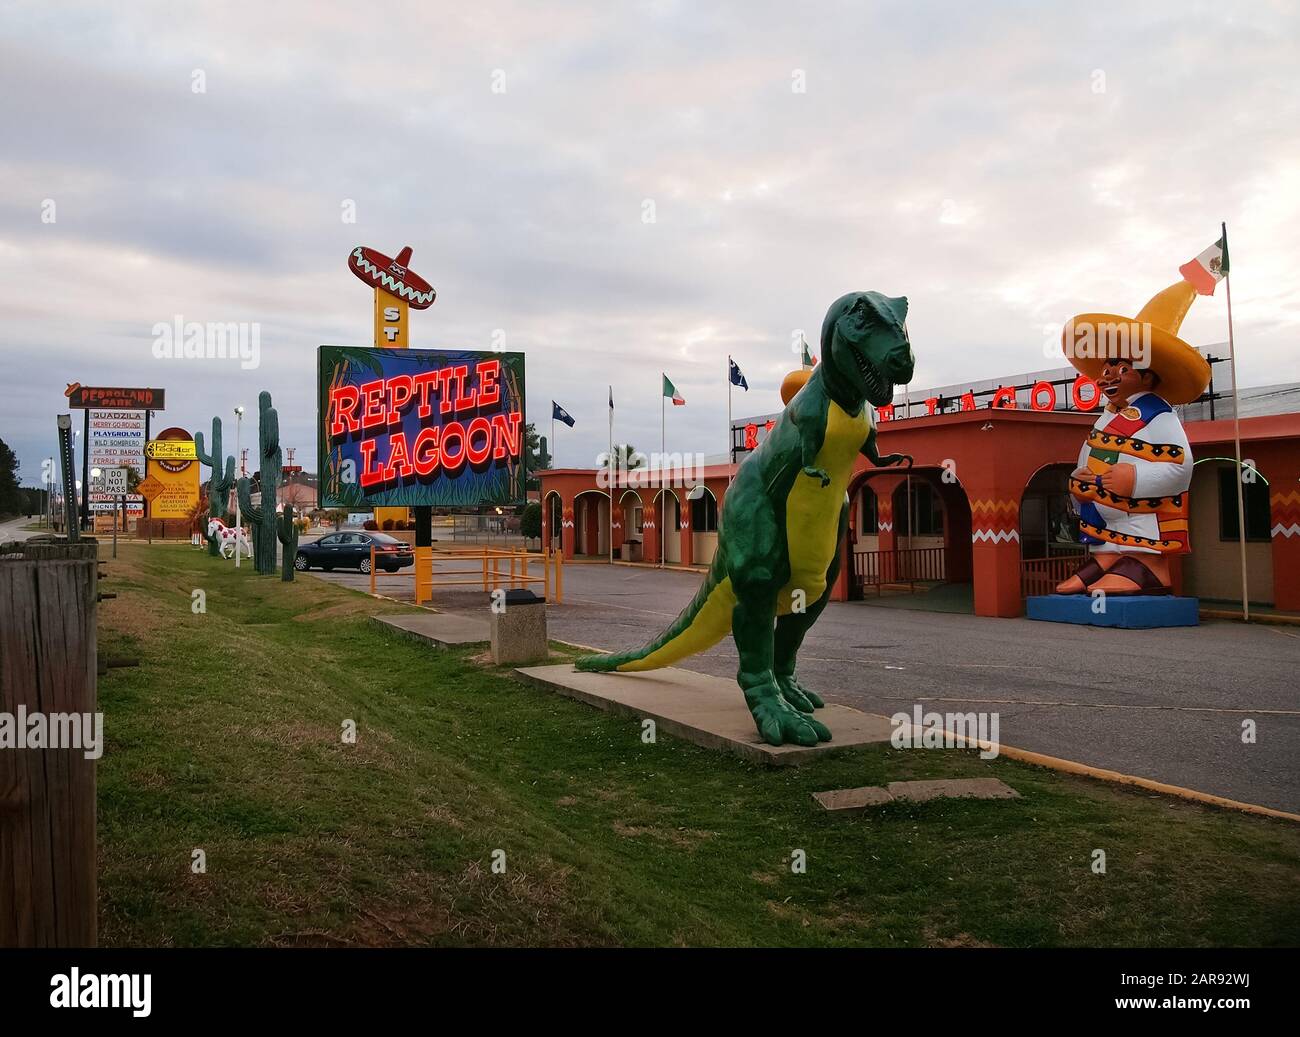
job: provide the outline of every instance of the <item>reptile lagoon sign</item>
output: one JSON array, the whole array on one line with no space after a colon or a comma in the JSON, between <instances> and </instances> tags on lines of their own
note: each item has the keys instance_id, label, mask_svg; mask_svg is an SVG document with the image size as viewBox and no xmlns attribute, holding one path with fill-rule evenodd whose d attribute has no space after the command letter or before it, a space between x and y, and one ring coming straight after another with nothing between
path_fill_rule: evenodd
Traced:
<instances>
[{"instance_id":1,"label":"reptile lagoon sign","mask_svg":"<svg viewBox=\"0 0 1300 1037\"><path fill-rule=\"evenodd\" d=\"M322 346L318 350L318 455L321 459L320 506L350 508L444 506L515 505L524 503L524 357L522 353Z\"/></svg>"}]
</instances>

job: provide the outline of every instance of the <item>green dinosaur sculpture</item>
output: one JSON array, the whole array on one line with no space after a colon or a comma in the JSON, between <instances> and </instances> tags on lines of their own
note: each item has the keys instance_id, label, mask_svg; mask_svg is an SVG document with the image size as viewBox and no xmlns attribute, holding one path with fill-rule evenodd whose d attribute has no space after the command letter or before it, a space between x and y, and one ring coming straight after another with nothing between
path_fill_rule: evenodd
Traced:
<instances>
[{"instance_id":1,"label":"green dinosaur sculpture","mask_svg":"<svg viewBox=\"0 0 1300 1037\"><path fill-rule=\"evenodd\" d=\"M276 524L276 507L283 466L279 437L277 410L271 405L271 393L264 391L259 394L259 463L261 506L251 504L250 482L246 476L238 481L238 492L242 516L250 520L253 532L254 567L259 574L271 575L275 572L277 535Z\"/></svg>"},{"instance_id":2,"label":"green dinosaur sculpture","mask_svg":"<svg viewBox=\"0 0 1300 1037\"><path fill-rule=\"evenodd\" d=\"M281 565L283 582L292 582L294 578L294 565L299 537L299 532L294 519L294 509L292 503L285 502L277 519L277 537L283 548Z\"/></svg>"},{"instance_id":3,"label":"green dinosaur sculpture","mask_svg":"<svg viewBox=\"0 0 1300 1037\"><path fill-rule=\"evenodd\" d=\"M210 519L220 519L225 514L230 490L235 480L235 460L233 456L226 456L224 475L222 471L222 423L220 418L214 416L212 423L210 453L204 451L203 433L198 431L194 433L196 456L201 463L212 468L208 491ZM216 557L219 553L219 542L205 530L210 555Z\"/></svg>"},{"instance_id":4,"label":"green dinosaur sculpture","mask_svg":"<svg viewBox=\"0 0 1300 1037\"><path fill-rule=\"evenodd\" d=\"M668 666L733 634L740 658L737 679L761 736L769 743L813 745L831 738L830 730L811 715L824 701L795 678L796 655L803 639L824 608L838 574L848 515L847 486L859 452L879 467L913 461L909 455L878 455L871 407L891 403L895 384L910 381L915 363L905 325L907 300L861 291L839 298L826 313L821 336L822 360L782 414L770 434L741 465L725 497L717 549L708 576L690 604L663 633L638 650L580 658L575 662L579 670L632 672Z\"/></svg>"}]
</instances>

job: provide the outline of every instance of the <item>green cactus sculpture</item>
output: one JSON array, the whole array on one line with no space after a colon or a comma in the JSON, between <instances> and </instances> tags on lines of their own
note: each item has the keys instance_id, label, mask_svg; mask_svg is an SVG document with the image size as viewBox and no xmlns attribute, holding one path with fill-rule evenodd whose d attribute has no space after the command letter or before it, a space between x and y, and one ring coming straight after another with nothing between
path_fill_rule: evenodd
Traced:
<instances>
[{"instance_id":1,"label":"green cactus sculpture","mask_svg":"<svg viewBox=\"0 0 1300 1037\"><path fill-rule=\"evenodd\" d=\"M279 440L278 415L271 403L271 393L264 391L259 394L259 462L261 506L252 506L249 478L241 478L237 484L242 515L252 523L253 535L254 565L257 572L263 575L273 575L275 570L277 541L276 510L283 465Z\"/></svg>"},{"instance_id":2,"label":"green cactus sculpture","mask_svg":"<svg viewBox=\"0 0 1300 1037\"><path fill-rule=\"evenodd\" d=\"M299 537L299 531L295 521L293 504L285 502L277 521L277 536L283 549L281 566L283 582L293 582L295 570L294 565Z\"/></svg>"},{"instance_id":3,"label":"green cactus sculpture","mask_svg":"<svg viewBox=\"0 0 1300 1037\"><path fill-rule=\"evenodd\" d=\"M209 466L211 470L208 492L210 518L219 519L225 514L230 490L235 480L235 458L227 455L223 474L222 467L222 423L220 417L214 417L212 421L211 440L211 452L204 452L203 432L194 432L194 439L197 459L203 464ZM215 557L220 553L217 539L205 530L210 555Z\"/></svg>"}]
</instances>

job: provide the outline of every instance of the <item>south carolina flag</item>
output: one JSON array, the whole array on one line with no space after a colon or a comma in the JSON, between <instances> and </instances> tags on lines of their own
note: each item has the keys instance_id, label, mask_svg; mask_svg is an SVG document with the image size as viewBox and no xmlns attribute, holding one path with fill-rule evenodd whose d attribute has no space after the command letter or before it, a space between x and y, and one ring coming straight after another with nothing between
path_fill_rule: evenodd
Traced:
<instances>
[{"instance_id":1,"label":"south carolina flag","mask_svg":"<svg viewBox=\"0 0 1300 1037\"><path fill-rule=\"evenodd\" d=\"M1179 271L1183 278L1192 284L1199 295L1213 295L1218 282L1229 272L1229 260L1225 233L1216 243L1207 248L1195 258L1179 267Z\"/></svg>"},{"instance_id":2,"label":"south carolina flag","mask_svg":"<svg viewBox=\"0 0 1300 1037\"><path fill-rule=\"evenodd\" d=\"M685 405L685 400L678 391L665 373L662 377L663 382L662 395L666 398L670 398L674 406L680 406Z\"/></svg>"}]
</instances>

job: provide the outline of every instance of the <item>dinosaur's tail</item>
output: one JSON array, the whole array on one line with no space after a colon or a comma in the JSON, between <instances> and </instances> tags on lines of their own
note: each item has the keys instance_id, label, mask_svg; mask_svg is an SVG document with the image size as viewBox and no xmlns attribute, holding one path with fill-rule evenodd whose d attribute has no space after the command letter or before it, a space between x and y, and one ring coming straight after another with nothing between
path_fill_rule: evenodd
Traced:
<instances>
[{"instance_id":1,"label":"dinosaur's tail","mask_svg":"<svg viewBox=\"0 0 1300 1037\"><path fill-rule=\"evenodd\" d=\"M665 667L714 645L731 631L732 613L736 600L723 558L723 548L719 546L704 582L691 602L662 634L639 648L619 653L580 657L574 664L578 670L604 672L612 671L631 672Z\"/></svg>"}]
</instances>

